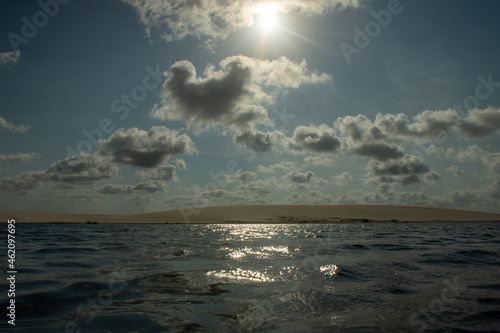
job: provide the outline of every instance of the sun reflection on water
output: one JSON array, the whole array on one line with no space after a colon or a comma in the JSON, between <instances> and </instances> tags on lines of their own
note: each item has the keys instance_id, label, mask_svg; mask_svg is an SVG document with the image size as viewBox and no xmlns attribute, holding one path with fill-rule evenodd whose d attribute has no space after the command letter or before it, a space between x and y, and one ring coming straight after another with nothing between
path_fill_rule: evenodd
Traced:
<instances>
[{"instance_id":1,"label":"sun reflection on water","mask_svg":"<svg viewBox=\"0 0 500 333\"><path fill-rule=\"evenodd\" d=\"M276 281L272 278L271 278L264 273L258 271L254 271L249 269L244 269L238 268L233 270L210 271L205 274L208 276L212 276L218 278L234 280L243 280L259 282L271 282Z\"/></svg>"}]
</instances>

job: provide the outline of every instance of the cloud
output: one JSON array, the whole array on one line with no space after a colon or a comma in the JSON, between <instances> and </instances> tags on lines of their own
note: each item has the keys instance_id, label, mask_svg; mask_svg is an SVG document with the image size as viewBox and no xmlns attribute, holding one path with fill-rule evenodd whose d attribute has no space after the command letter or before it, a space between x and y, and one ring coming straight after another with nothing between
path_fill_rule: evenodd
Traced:
<instances>
[{"instance_id":1,"label":"cloud","mask_svg":"<svg viewBox=\"0 0 500 333\"><path fill-rule=\"evenodd\" d=\"M15 125L7 121L2 117L0 115L0 130L7 130L7 131L23 133L30 129L30 125Z\"/></svg>"},{"instance_id":2,"label":"cloud","mask_svg":"<svg viewBox=\"0 0 500 333\"><path fill-rule=\"evenodd\" d=\"M293 184L309 184L312 178L313 176L314 178L314 173L310 171L306 172L307 173L302 173L298 171L291 171L283 177L283 178L287 180Z\"/></svg>"},{"instance_id":3,"label":"cloud","mask_svg":"<svg viewBox=\"0 0 500 333\"><path fill-rule=\"evenodd\" d=\"M0 186L3 190L10 191L23 192L35 189L44 183L55 185L68 186L93 184L105 179L109 179L115 177L119 170L116 166L112 165L106 160L99 156L80 154L58 162L56 165L45 171L30 171L14 177L2 179Z\"/></svg>"},{"instance_id":4,"label":"cloud","mask_svg":"<svg viewBox=\"0 0 500 333\"><path fill-rule=\"evenodd\" d=\"M141 170L136 171L136 177L140 178L141 179L154 179L159 180L170 181L175 180L175 173L176 167L172 165L162 165L156 168L152 169L150 169L145 171Z\"/></svg>"},{"instance_id":5,"label":"cloud","mask_svg":"<svg viewBox=\"0 0 500 333\"><path fill-rule=\"evenodd\" d=\"M439 180L439 175L434 171L430 170L428 166L424 164L423 159L417 156L407 155L398 160L391 160L387 162L382 162L375 160L370 160L367 167L368 169L368 183L395 183L404 186L419 183L424 181L429 182L434 182ZM424 179L420 177L424 175Z\"/></svg>"},{"instance_id":6,"label":"cloud","mask_svg":"<svg viewBox=\"0 0 500 333\"><path fill-rule=\"evenodd\" d=\"M468 116L460 121L459 130L465 134L469 138L479 138L484 137L490 134L495 132L500 129L500 108L494 108L490 106L486 109L482 110L478 109L470 110Z\"/></svg>"},{"instance_id":7,"label":"cloud","mask_svg":"<svg viewBox=\"0 0 500 333\"><path fill-rule=\"evenodd\" d=\"M464 174L464 170L458 168L460 167L457 167L459 166L453 165L446 169L446 171L451 173L455 176L463 176Z\"/></svg>"},{"instance_id":8,"label":"cloud","mask_svg":"<svg viewBox=\"0 0 500 333\"><path fill-rule=\"evenodd\" d=\"M186 162L182 159L180 159L178 158L173 161L178 169L186 169L187 167L187 166Z\"/></svg>"},{"instance_id":9,"label":"cloud","mask_svg":"<svg viewBox=\"0 0 500 333\"><path fill-rule=\"evenodd\" d=\"M486 151L480 147L476 145L472 145L464 149L460 149L450 148L445 152L446 157L451 159L455 159L462 162L472 162L481 161L484 165L488 167L490 173L495 174L500 174L500 153L490 153Z\"/></svg>"},{"instance_id":10,"label":"cloud","mask_svg":"<svg viewBox=\"0 0 500 333\"><path fill-rule=\"evenodd\" d=\"M21 56L21 52L18 50L16 51L6 52L0 53L0 67L5 66L9 66L17 63Z\"/></svg>"},{"instance_id":11,"label":"cloud","mask_svg":"<svg viewBox=\"0 0 500 333\"><path fill-rule=\"evenodd\" d=\"M273 102L273 97L264 92L264 87L273 88L283 91L288 88L296 88L303 84L325 82L331 79L330 75L311 73L307 68L306 62L295 63L284 57L271 61L241 56L232 56L220 61L220 70L215 70L214 66L208 66L204 72L204 78L197 77L196 69L189 61L181 61L173 64L167 72L167 78L163 86L161 94L161 103L153 108L151 113L152 117L162 120L183 120L189 128L193 128L199 132L206 130L211 127L220 127L239 133L251 132L253 127L257 124L269 124L267 110L260 104L268 104Z\"/></svg>"},{"instance_id":12,"label":"cloud","mask_svg":"<svg viewBox=\"0 0 500 333\"><path fill-rule=\"evenodd\" d=\"M335 162L335 160L324 155L319 155L317 156L308 156L303 159L305 163L318 166L323 166L327 167L332 166Z\"/></svg>"},{"instance_id":13,"label":"cloud","mask_svg":"<svg viewBox=\"0 0 500 333\"><path fill-rule=\"evenodd\" d=\"M177 131L171 130L162 126L155 126L150 129L149 132L135 128L126 130L120 129L111 134L108 139L101 141L97 152L103 156L108 157L117 163L148 168L153 168L158 166L174 155L183 154L191 154L196 152L194 145L189 136L185 134L179 135Z\"/></svg>"},{"instance_id":14,"label":"cloud","mask_svg":"<svg viewBox=\"0 0 500 333\"><path fill-rule=\"evenodd\" d=\"M340 185L344 185L344 184L353 180L352 176L349 172L345 172L335 177L334 178L334 182Z\"/></svg>"},{"instance_id":15,"label":"cloud","mask_svg":"<svg viewBox=\"0 0 500 333\"><path fill-rule=\"evenodd\" d=\"M368 143L366 144L362 144L356 147L352 148L352 152L357 155L366 156L372 157L380 161L386 161L390 159L395 159L403 157L404 153L401 147L393 144L377 143Z\"/></svg>"},{"instance_id":16,"label":"cloud","mask_svg":"<svg viewBox=\"0 0 500 333\"><path fill-rule=\"evenodd\" d=\"M296 162L290 161L282 161L282 162L274 164L271 165L266 167L266 166L259 165L258 167L258 171L264 173L281 173L285 172L289 170L296 169Z\"/></svg>"},{"instance_id":17,"label":"cloud","mask_svg":"<svg viewBox=\"0 0 500 333\"><path fill-rule=\"evenodd\" d=\"M191 36L204 42L207 47L213 47L217 41L225 39L232 33L254 25L254 17L259 5L266 1L260 0L236 0L232 1L216 0L171 0L167 1L157 0L121 0L125 3L133 7L139 16L139 20L145 27L148 36L159 35L167 41L179 40ZM316 1L298 0L283 0L276 3L279 12L285 13L296 12L311 15L319 15L343 6L358 6L360 1L352 0L320 0Z\"/></svg>"},{"instance_id":18,"label":"cloud","mask_svg":"<svg viewBox=\"0 0 500 333\"><path fill-rule=\"evenodd\" d=\"M166 191L169 187L167 185L159 181L155 180L155 181L144 182L136 185L116 184L108 184L101 187L97 189L98 193L106 195L127 194L132 194L137 192L150 193L154 193Z\"/></svg>"},{"instance_id":19,"label":"cloud","mask_svg":"<svg viewBox=\"0 0 500 333\"><path fill-rule=\"evenodd\" d=\"M275 181L271 179L271 180L266 181L260 180L252 182L247 183L239 186L237 190L245 193L249 192L253 194L264 195L272 194L277 187L277 185Z\"/></svg>"},{"instance_id":20,"label":"cloud","mask_svg":"<svg viewBox=\"0 0 500 333\"><path fill-rule=\"evenodd\" d=\"M484 156L483 155L482 161L489 169L490 172L494 174L500 175L500 153L491 153Z\"/></svg>"},{"instance_id":21,"label":"cloud","mask_svg":"<svg viewBox=\"0 0 500 333\"><path fill-rule=\"evenodd\" d=\"M14 154L0 154L0 165L21 162L27 161L40 156L39 154L35 153L18 153Z\"/></svg>"},{"instance_id":22,"label":"cloud","mask_svg":"<svg viewBox=\"0 0 500 333\"><path fill-rule=\"evenodd\" d=\"M246 184L251 182L257 178L257 174L254 172L245 171L245 172L238 171L235 175L225 175L221 177L222 181L226 182L227 183L235 183L237 182Z\"/></svg>"},{"instance_id":23,"label":"cloud","mask_svg":"<svg viewBox=\"0 0 500 333\"><path fill-rule=\"evenodd\" d=\"M419 140L423 141L430 140L442 139L444 135L453 131L469 139L475 139L487 136L499 130L500 130L500 108L495 108L491 106L485 109L478 109L470 110L466 116L462 117L457 111L452 109L436 111L424 111L416 115L411 122L407 115L402 113L396 115L390 114L378 114L373 122L364 115L340 117L335 122L335 127L339 129L341 133L348 136L350 141L349 143L388 142L392 140L403 140L410 141Z\"/></svg>"},{"instance_id":24,"label":"cloud","mask_svg":"<svg viewBox=\"0 0 500 333\"><path fill-rule=\"evenodd\" d=\"M440 174L435 171L432 170L427 173L423 175L423 179L425 183L429 184L433 184L437 182L441 179Z\"/></svg>"},{"instance_id":25,"label":"cloud","mask_svg":"<svg viewBox=\"0 0 500 333\"><path fill-rule=\"evenodd\" d=\"M319 126L299 126L294 131L293 137L288 139L287 146L293 153L300 154L332 154L337 152L341 145L341 141L337 136L335 130L324 124Z\"/></svg>"},{"instance_id":26,"label":"cloud","mask_svg":"<svg viewBox=\"0 0 500 333\"><path fill-rule=\"evenodd\" d=\"M284 136L282 132L278 131L269 132L253 131L247 131L249 132L238 133L233 137L234 144L240 146L249 148L257 152L267 152L271 151L274 145L281 140Z\"/></svg>"}]
</instances>

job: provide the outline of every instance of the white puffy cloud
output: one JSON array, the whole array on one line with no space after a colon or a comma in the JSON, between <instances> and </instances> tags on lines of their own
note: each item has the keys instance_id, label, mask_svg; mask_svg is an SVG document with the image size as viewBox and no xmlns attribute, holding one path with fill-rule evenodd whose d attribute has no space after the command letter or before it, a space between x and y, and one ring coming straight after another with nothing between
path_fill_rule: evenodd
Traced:
<instances>
[{"instance_id":1,"label":"white puffy cloud","mask_svg":"<svg viewBox=\"0 0 500 333\"><path fill-rule=\"evenodd\" d=\"M137 128L127 129L129 130L120 129L111 134L108 139L101 141L100 145L98 149L98 153L113 160L117 163L149 168L153 168L158 166L171 157L180 154L191 154L196 152L194 145L189 136L185 134L180 134L176 131L167 128L162 126L156 126L151 128L148 132Z\"/></svg>"},{"instance_id":2,"label":"white puffy cloud","mask_svg":"<svg viewBox=\"0 0 500 333\"><path fill-rule=\"evenodd\" d=\"M425 141L439 139L449 132L453 131L468 138L481 138L500 130L500 108L489 107L485 109L478 109L470 110L466 116L462 117L457 111L452 109L436 111L431 111L427 110L420 113L413 117L413 122L409 119L407 115L402 113L396 115L392 114L378 114L373 122L364 115L340 117L335 121L335 126L354 143L359 142L366 143L371 141L386 142L393 140L406 140L408 141L419 140Z\"/></svg>"},{"instance_id":3,"label":"white puffy cloud","mask_svg":"<svg viewBox=\"0 0 500 333\"><path fill-rule=\"evenodd\" d=\"M178 158L173 161L177 168L180 169L186 169L187 167L187 166L186 162L182 159L181 159Z\"/></svg>"},{"instance_id":4,"label":"white puffy cloud","mask_svg":"<svg viewBox=\"0 0 500 333\"><path fill-rule=\"evenodd\" d=\"M145 27L148 36L158 35L167 41L179 40L188 36L192 36L202 41L209 47L213 47L217 41L227 38L231 33L254 25L254 17L260 6L268 1L260 0L171 0L167 1L161 0L121 0L125 3L133 7L137 12L140 21ZM319 15L340 7L359 6L359 0L319 0L315 1L301 0L281 0L275 2L277 10L282 13L297 12L312 15Z\"/></svg>"},{"instance_id":5,"label":"white puffy cloud","mask_svg":"<svg viewBox=\"0 0 500 333\"><path fill-rule=\"evenodd\" d=\"M2 117L0 115L0 130L5 130L13 132L23 133L30 129L30 125L15 125L9 122Z\"/></svg>"},{"instance_id":6,"label":"white puffy cloud","mask_svg":"<svg viewBox=\"0 0 500 333\"><path fill-rule=\"evenodd\" d=\"M343 172L343 173L335 177L334 178L334 182L340 185L344 185L344 184L353 180L353 179L352 175L348 172Z\"/></svg>"},{"instance_id":7,"label":"white puffy cloud","mask_svg":"<svg viewBox=\"0 0 500 333\"><path fill-rule=\"evenodd\" d=\"M170 181L175 180L175 175L176 167L172 165L160 165L158 167L146 170L147 171L141 170L136 171L136 177L140 178L141 179L154 179L159 180Z\"/></svg>"}]
</instances>

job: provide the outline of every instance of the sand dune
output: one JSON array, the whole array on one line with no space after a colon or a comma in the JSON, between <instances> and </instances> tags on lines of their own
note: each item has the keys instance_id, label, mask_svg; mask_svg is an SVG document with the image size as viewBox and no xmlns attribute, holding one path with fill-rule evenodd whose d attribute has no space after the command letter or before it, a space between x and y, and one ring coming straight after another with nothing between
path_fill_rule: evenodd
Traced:
<instances>
[{"instance_id":1,"label":"sand dune","mask_svg":"<svg viewBox=\"0 0 500 333\"><path fill-rule=\"evenodd\" d=\"M19 223L86 223L90 222L105 223L254 223L341 223L394 222L427 222L446 221L461 222L474 221L478 222L489 221L500 221L500 214L425 207L369 205L333 205L325 206L303 205L250 205L248 206L233 206L194 208L183 210L174 210L151 213L127 215L73 214L55 214L8 212L0 212L0 219L6 222L10 219L14 219Z\"/></svg>"}]
</instances>

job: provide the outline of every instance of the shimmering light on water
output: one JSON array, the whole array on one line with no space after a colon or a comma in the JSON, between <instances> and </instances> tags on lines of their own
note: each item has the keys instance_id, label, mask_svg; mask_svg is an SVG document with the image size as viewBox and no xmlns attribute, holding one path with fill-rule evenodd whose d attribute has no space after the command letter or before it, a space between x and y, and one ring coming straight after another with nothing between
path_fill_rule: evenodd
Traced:
<instances>
[{"instance_id":1,"label":"shimmering light on water","mask_svg":"<svg viewBox=\"0 0 500 333\"><path fill-rule=\"evenodd\" d=\"M313 332L436 331L498 331L500 296L500 223L444 223L439 224L255 225L18 225L16 232L18 275L16 295L17 313L16 329L21 332L64 332L66 325L74 325L83 332L245 332L254 331L287 332ZM6 294L0 294L0 304L7 301ZM7 283L2 282L0 288L7 291ZM2 322L0 331L8 327Z\"/></svg>"}]
</instances>

